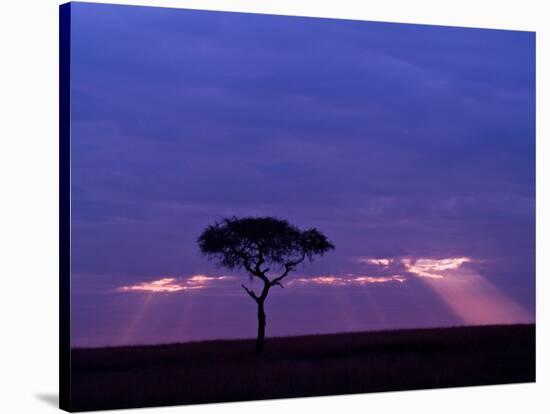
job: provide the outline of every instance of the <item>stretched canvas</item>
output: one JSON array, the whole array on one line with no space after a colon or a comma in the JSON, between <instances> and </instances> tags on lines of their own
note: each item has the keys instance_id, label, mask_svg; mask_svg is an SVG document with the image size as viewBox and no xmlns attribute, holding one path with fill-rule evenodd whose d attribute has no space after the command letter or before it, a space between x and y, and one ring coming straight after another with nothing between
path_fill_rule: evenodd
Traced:
<instances>
[{"instance_id":1,"label":"stretched canvas","mask_svg":"<svg viewBox=\"0 0 550 414\"><path fill-rule=\"evenodd\" d=\"M533 32L70 2L60 7L60 406L73 411L253 400L527 382L535 382L535 36Z\"/></svg>"}]
</instances>

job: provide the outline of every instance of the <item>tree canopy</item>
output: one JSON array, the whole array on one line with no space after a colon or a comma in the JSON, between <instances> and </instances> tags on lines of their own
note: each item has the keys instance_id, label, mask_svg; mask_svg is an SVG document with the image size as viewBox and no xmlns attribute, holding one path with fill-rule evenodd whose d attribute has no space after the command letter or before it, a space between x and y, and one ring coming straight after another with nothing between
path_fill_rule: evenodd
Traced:
<instances>
[{"instance_id":1,"label":"tree canopy","mask_svg":"<svg viewBox=\"0 0 550 414\"><path fill-rule=\"evenodd\" d=\"M282 269L283 273L270 282L275 285L300 263L307 259L311 261L315 255L322 255L335 247L317 228L311 228L303 231L284 220L272 217L248 217L242 218L232 217L222 219L221 221L207 227L199 237L198 242L201 252L220 265L232 269L245 269L253 276L259 277L264 276L271 270Z\"/></svg>"}]
</instances>

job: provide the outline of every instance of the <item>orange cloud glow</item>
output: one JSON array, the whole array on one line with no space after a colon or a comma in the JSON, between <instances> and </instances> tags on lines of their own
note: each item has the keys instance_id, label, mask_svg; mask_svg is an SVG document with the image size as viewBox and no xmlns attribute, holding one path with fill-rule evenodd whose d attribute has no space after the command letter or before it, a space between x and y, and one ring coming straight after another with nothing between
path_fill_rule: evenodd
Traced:
<instances>
[{"instance_id":1,"label":"orange cloud glow","mask_svg":"<svg viewBox=\"0 0 550 414\"><path fill-rule=\"evenodd\" d=\"M381 266L385 267L389 266L392 261L392 259L384 258L360 258L356 261L359 263L363 263L373 265Z\"/></svg>"},{"instance_id":2,"label":"orange cloud glow","mask_svg":"<svg viewBox=\"0 0 550 414\"><path fill-rule=\"evenodd\" d=\"M164 293L170 293L203 288L212 282L232 278L229 276L208 276L199 274L188 278L165 277L160 279L148 282L143 282L132 285L123 286L116 289L119 292L141 292Z\"/></svg>"},{"instance_id":3,"label":"orange cloud glow","mask_svg":"<svg viewBox=\"0 0 550 414\"><path fill-rule=\"evenodd\" d=\"M402 283L406 281L405 277L400 275L382 276L375 276L355 275L338 276L330 275L325 276L307 277L302 277L293 279L287 284L291 285L296 284L305 285L310 284L319 285L338 286L361 285L394 282Z\"/></svg>"},{"instance_id":4,"label":"orange cloud glow","mask_svg":"<svg viewBox=\"0 0 550 414\"><path fill-rule=\"evenodd\" d=\"M466 257L459 257L457 258L433 259L418 259L414 261L410 259L401 259L407 271L417 276L421 277L439 279L443 278L446 271L457 269L465 263L472 261Z\"/></svg>"}]
</instances>

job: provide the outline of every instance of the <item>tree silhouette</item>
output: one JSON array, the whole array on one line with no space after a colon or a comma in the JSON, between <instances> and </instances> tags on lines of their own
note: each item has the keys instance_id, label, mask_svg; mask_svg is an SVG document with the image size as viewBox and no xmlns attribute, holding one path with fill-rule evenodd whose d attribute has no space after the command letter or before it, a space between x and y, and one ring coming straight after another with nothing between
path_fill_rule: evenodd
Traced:
<instances>
[{"instance_id":1,"label":"tree silhouette","mask_svg":"<svg viewBox=\"0 0 550 414\"><path fill-rule=\"evenodd\" d=\"M260 294L243 284L242 287L257 304L258 312L258 330L255 350L258 355L263 352L264 344L266 319L264 305L270 288L276 285L282 288L284 278L300 264L306 260L312 261L315 255L322 255L335 247L318 229L314 228L303 231L283 220L272 217L246 217L242 218L233 217L224 219L207 227L198 238L199 247L202 253L219 265L231 269L243 269L247 271L252 281L255 277L264 283Z\"/></svg>"}]
</instances>

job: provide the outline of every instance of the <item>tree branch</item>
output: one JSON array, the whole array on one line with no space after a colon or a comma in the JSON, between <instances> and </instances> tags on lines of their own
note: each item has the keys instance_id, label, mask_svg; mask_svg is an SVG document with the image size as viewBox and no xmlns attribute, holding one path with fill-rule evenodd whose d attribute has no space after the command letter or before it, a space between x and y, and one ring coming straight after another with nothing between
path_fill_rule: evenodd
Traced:
<instances>
[{"instance_id":1,"label":"tree branch","mask_svg":"<svg viewBox=\"0 0 550 414\"><path fill-rule=\"evenodd\" d=\"M250 256L245 253L241 251L235 251L235 254L241 257L242 261L243 261L243 265L248 272L254 276L258 276L258 272L253 268L251 267L250 260L251 260ZM254 266L257 267L259 266Z\"/></svg>"},{"instance_id":2,"label":"tree branch","mask_svg":"<svg viewBox=\"0 0 550 414\"><path fill-rule=\"evenodd\" d=\"M299 259L294 261L287 262L284 264L285 270L282 274L271 281L270 284L271 286L276 285L280 286L282 289L283 285L280 282L288 275L290 271L294 270L295 266L304 261L306 256L304 251Z\"/></svg>"},{"instance_id":3,"label":"tree branch","mask_svg":"<svg viewBox=\"0 0 550 414\"><path fill-rule=\"evenodd\" d=\"M252 269L248 263L249 262L244 262L244 266L247 271L251 274L255 276L257 276L257 275L254 269Z\"/></svg>"},{"instance_id":4,"label":"tree branch","mask_svg":"<svg viewBox=\"0 0 550 414\"><path fill-rule=\"evenodd\" d=\"M256 273L261 274L265 273L261 271L261 265L266 262L265 261L261 248L258 245L258 260L255 265L255 269Z\"/></svg>"},{"instance_id":5,"label":"tree branch","mask_svg":"<svg viewBox=\"0 0 550 414\"><path fill-rule=\"evenodd\" d=\"M257 302L258 300L258 296L252 290L248 288L243 284L242 285L243 289Z\"/></svg>"}]
</instances>

